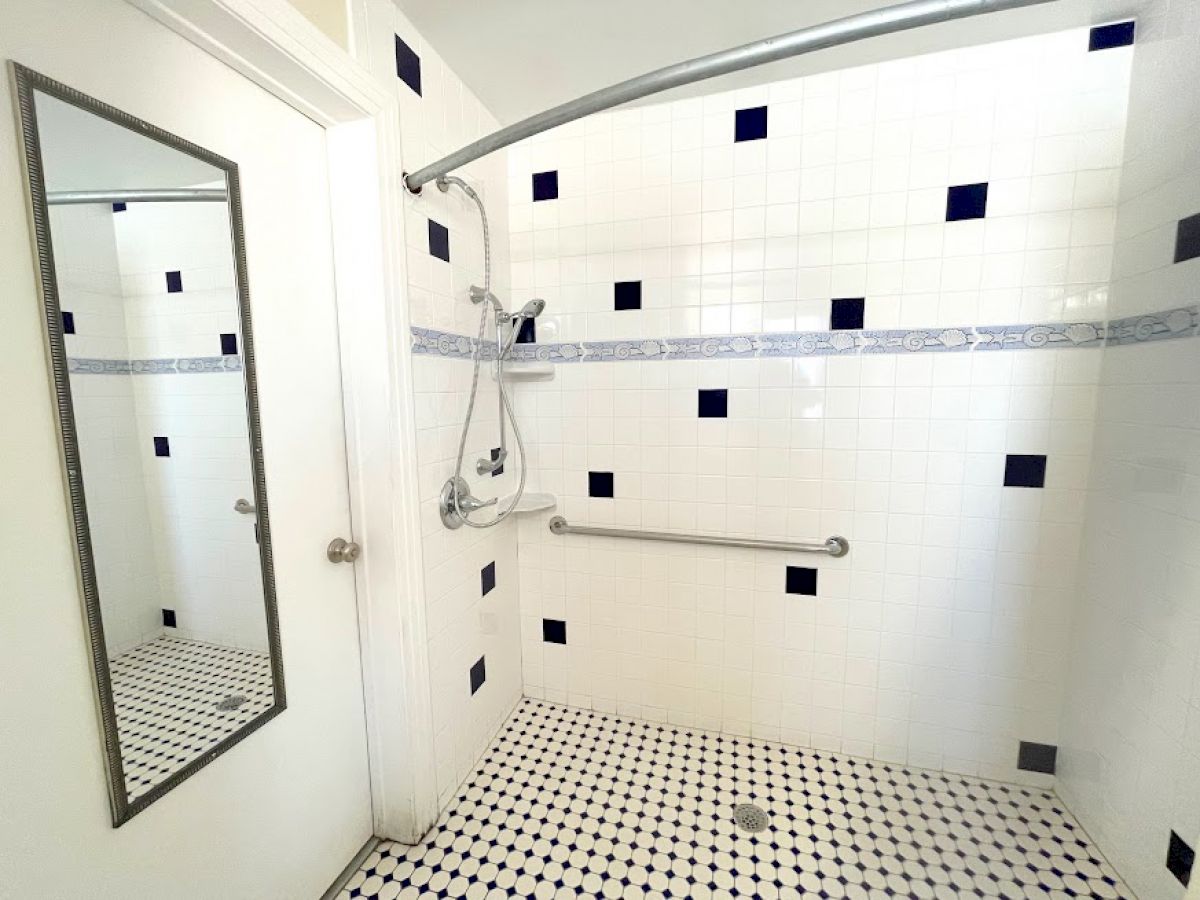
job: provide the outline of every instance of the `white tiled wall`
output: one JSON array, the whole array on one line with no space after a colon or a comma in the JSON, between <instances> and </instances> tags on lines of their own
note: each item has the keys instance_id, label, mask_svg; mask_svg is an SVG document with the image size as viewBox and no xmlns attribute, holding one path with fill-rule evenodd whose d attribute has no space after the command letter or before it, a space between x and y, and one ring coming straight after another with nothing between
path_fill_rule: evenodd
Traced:
<instances>
[{"instance_id":1,"label":"white tiled wall","mask_svg":"<svg viewBox=\"0 0 1200 900\"><path fill-rule=\"evenodd\" d=\"M1088 54L1086 29L1074 31L925 56L695 99L592 116L513 147L509 154L514 293L522 300L539 292L553 298L548 314L564 340L828 328L829 298L867 296L866 328L1083 320L1104 317L1130 58L1129 49ZM989 182L987 219L946 223L946 186ZM734 143L734 110L768 105L769 139ZM643 280L643 311L635 315L612 312L612 281ZM531 172L558 170L561 200L531 202Z\"/></svg>"},{"instance_id":2,"label":"white tiled wall","mask_svg":"<svg viewBox=\"0 0 1200 900\"><path fill-rule=\"evenodd\" d=\"M158 575L153 554L145 553L152 539L132 378L124 375L72 375L71 380L73 406L80 449L98 587L103 600L105 633L110 653L117 654L161 633L161 608ZM110 359L128 359L128 344L112 210L102 205L51 206L50 219L61 308L74 314L77 333L64 335L68 356Z\"/></svg>"},{"instance_id":3,"label":"white tiled wall","mask_svg":"<svg viewBox=\"0 0 1200 900\"><path fill-rule=\"evenodd\" d=\"M563 364L552 382L519 385L519 416L530 435L533 487L560 496L559 513L576 523L804 540L843 533L854 548L844 560L549 535L545 516L521 524L521 602L526 692L569 703L1021 782L1050 779L1016 769L1018 740L1057 744L1101 350L1031 350ZM590 117L510 150L513 302L545 297L538 340L598 340L828 329L832 297L865 297L867 329L1090 321L1105 319L1131 49L1089 53L1084 29ZM946 223L947 187L988 181L987 218ZM1006 453L1048 455L1045 489L1002 487ZM734 143L734 110L764 105L770 110L768 139ZM819 567L817 598L784 593L786 565ZM728 419L697 419L698 388L728 389ZM642 280L642 310L613 311L613 281ZM560 199L532 202L531 173L558 170ZM587 472L614 472L615 499L588 498ZM567 646L542 643L542 618L567 621Z\"/></svg>"},{"instance_id":4,"label":"white tiled wall","mask_svg":"<svg viewBox=\"0 0 1200 900\"><path fill-rule=\"evenodd\" d=\"M1200 352L1194 338L1106 349L1099 392L1093 468L1087 511L1080 598L1070 683L1065 708L1059 791L1142 900L1178 900L1186 890L1164 867L1171 830L1194 849L1200 834L1200 570L1200 522L1196 503L1200 486ZM1200 212L1200 5L1182 0L1155 0L1139 20L1130 97L1129 128L1119 210L1112 301L1115 314L1124 316L1196 304L1200 299L1200 260L1173 263L1177 220Z\"/></svg>"},{"instance_id":5,"label":"white tiled wall","mask_svg":"<svg viewBox=\"0 0 1200 900\"><path fill-rule=\"evenodd\" d=\"M508 521L493 529L446 531L437 513L437 495L453 471L472 378L471 363L419 355L413 358L412 385L416 396L423 546L439 796L448 800L521 694L516 537L515 524ZM413 326L476 335L480 310L467 298L470 284L483 284L483 239L478 210L457 187L445 194L429 183L419 197L406 197L405 212L409 304ZM400 99L402 153L406 169L412 171L496 127L497 123L398 10L393 30L419 57L423 92L419 95L397 77L393 58L379 62L394 83ZM470 182L487 206L491 236L492 291L509 302L507 170L504 153L495 154L456 173ZM477 497L504 495L515 491L516 455L510 431L510 461L501 477L478 477L474 461L498 445L496 382L484 366L463 472ZM450 263L432 256L427 238L430 218L449 229ZM480 657L485 659L486 683L472 696L468 672ZM481 568L495 562L497 587L482 596Z\"/></svg>"}]
</instances>

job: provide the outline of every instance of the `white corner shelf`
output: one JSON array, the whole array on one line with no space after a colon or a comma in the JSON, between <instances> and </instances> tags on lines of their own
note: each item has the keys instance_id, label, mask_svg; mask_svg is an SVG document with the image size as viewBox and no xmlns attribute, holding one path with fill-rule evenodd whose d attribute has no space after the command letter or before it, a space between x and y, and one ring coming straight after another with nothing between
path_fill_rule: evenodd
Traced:
<instances>
[{"instance_id":1,"label":"white corner shelf","mask_svg":"<svg viewBox=\"0 0 1200 900\"><path fill-rule=\"evenodd\" d=\"M510 382L533 381L549 381L555 379L555 367L553 363L545 362L524 362L518 361L505 363L504 376L505 380ZM495 381L495 373L493 368L492 376Z\"/></svg>"},{"instance_id":2,"label":"white corner shelf","mask_svg":"<svg viewBox=\"0 0 1200 900\"><path fill-rule=\"evenodd\" d=\"M556 509L557 499L554 494L525 491L514 510L514 514L531 513ZM512 501L512 494L500 499L499 508L504 510Z\"/></svg>"}]
</instances>

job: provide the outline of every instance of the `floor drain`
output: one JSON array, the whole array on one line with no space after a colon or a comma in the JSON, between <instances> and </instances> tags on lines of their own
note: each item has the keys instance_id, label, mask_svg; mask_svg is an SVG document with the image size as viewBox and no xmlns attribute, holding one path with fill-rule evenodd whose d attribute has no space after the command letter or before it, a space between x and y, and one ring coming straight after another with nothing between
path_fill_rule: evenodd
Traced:
<instances>
[{"instance_id":1,"label":"floor drain","mask_svg":"<svg viewBox=\"0 0 1200 900\"><path fill-rule=\"evenodd\" d=\"M733 815L735 824L740 830L750 833L756 833L764 831L768 827L769 821L767 813L759 806L749 803L745 803L734 806Z\"/></svg>"},{"instance_id":2,"label":"floor drain","mask_svg":"<svg viewBox=\"0 0 1200 900\"><path fill-rule=\"evenodd\" d=\"M216 709L222 711L230 711L235 710L247 702L247 697L240 695L230 695L214 704Z\"/></svg>"}]
</instances>

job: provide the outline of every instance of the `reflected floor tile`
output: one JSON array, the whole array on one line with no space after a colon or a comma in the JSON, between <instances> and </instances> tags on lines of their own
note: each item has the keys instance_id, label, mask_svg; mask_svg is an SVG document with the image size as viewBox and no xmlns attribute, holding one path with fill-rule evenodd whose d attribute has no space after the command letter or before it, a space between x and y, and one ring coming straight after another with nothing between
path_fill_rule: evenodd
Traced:
<instances>
[{"instance_id":1,"label":"reflected floor tile","mask_svg":"<svg viewBox=\"0 0 1200 900\"><path fill-rule=\"evenodd\" d=\"M126 788L132 801L204 753L273 705L274 697L269 654L163 636L119 655L110 665ZM217 705L236 697L244 698L236 708L222 709Z\"/></svg>"},{"instance_id":2,"label":"reflected floor tile","mask_svg":"<svg viewBox=\"0 0 1200 900\"><path fill-rule=\"evenodd\" d=\"M1054 794L1021 787L616 717L527 699L521 702L438 823L418 846L384 842L340 892L339 898L554 898L788 898L1133 897ZM737 830L731 812L740 803L755 803L770 816L766 830L753 834Z\"/></svg>"}]
</instances>

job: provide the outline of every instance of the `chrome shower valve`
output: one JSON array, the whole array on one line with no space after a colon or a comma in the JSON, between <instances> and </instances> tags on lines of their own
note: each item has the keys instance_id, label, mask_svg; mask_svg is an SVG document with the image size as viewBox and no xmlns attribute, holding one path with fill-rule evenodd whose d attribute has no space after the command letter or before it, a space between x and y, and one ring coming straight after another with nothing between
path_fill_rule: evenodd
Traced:
<instances>
[{"instance_id":1,"label":"chrome shower valve","mask_svg":"<svg viewBox=\"0 0 1200 900\"><path fill-rule=\"evenodd\" d=\"M439 512L444 525L449 529L456 529L462 526L464 516L484 508L496 505L499 498L482 500L473 496L465 479L456 476L447 480L440 493Z\"/></svg>"}]
</instances>

